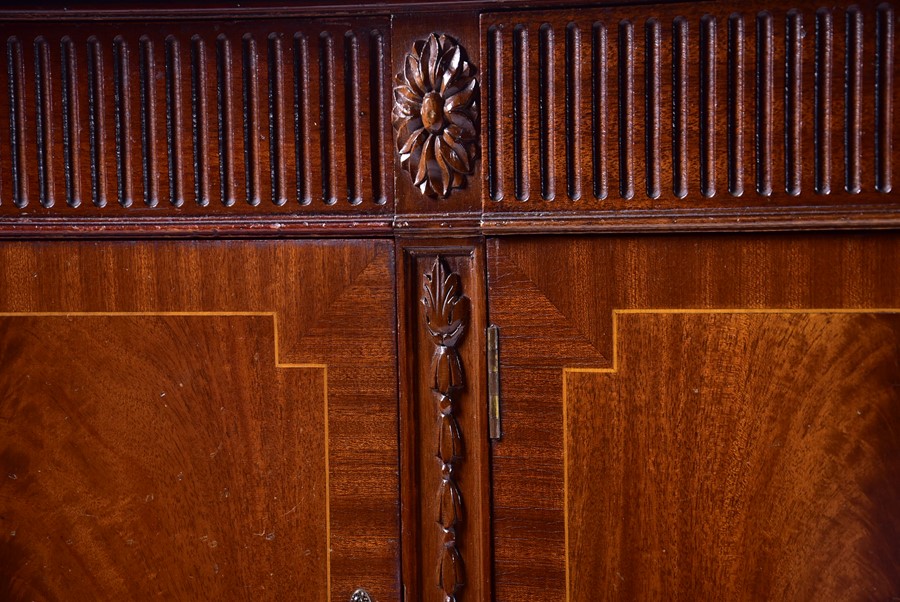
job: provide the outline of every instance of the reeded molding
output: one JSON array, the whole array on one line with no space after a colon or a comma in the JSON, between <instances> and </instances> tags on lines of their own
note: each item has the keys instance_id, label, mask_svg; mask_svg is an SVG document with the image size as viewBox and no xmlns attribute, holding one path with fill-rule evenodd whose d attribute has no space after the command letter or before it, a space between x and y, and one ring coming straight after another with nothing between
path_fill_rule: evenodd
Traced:
<instances>
[{"instance_id":1,"label":"reeded molding","mask_svg":"<svg viewBox=\"0 0 900 602\"><path fill-rule=\"evenodd\" d=\"M199 20L186 29L164 22L145 27L112 19L99 19L83 26L55 20L25 23L0 20L0 61L0 122L9 125L0 132L0 216L180 216L301 214L383 214L389 212L392 176L389 166L388 73L384 64L389 51L389 22L384 18L353 18L340 25L315 21Z\"/></svg>"},{"instance_id":2,"label":"reeded molding","mask_svg":"<svg viewBox=\"0 0 900 602\"><path fill-rule=\"evenodd\" d=\"M487 150L485 154L485 187L489 211L524 211L539 204L542 211L655 209L896 204L893 196L895 73L896 8L890 2L779 5L765 0L736 3L711 3L702 9L679 3L629 7L485 13L480 21L485 60Z\"/></svg>"}]
</instances>

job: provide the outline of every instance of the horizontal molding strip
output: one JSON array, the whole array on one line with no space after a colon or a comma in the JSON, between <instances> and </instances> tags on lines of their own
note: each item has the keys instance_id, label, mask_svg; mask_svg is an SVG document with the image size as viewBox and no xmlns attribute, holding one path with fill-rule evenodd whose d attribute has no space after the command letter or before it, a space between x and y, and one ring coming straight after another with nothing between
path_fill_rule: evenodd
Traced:
<instances>
[{"instance_id":1,"label":"horizontal molding strip","mask_svg":"<svg viewBox=\"0 0 900 602\"><path fill-rule=\"evenodd\" d=\"M246 15L197 12L183 22L160 15L142 22L114 10L99 10L77 22L63 11L44 11L44 21L0 10L0 187L0 237L253 237L433 235L666 230L818 229L898 227L900 199L893 183L896 95L896 5L878 0L830 5L803 0L782 7L766 0L601 7L544 0L545 9L507 8L479 13L474 3L451 20L422 14L421 39L445 26L466 45L477 82L478 176L444 200L432 200L393 183L409 176L400 170L392 126L392 80L409 45L392 49L390 6L379 14L327 18L274 18L278 11Z\"/></svg>"}]
</instances>

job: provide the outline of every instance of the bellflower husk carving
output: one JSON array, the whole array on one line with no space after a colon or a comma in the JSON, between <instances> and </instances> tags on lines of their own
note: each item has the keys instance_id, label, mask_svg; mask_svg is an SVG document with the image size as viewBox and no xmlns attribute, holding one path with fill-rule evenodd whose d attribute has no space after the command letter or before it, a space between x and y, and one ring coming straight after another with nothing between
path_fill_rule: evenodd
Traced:
<instances>
[{"instance_id":1,"label":"bellflower husk carving","mask_svg":"<svg viewBox=\"0 0 900 602\"><path fill-rule=\"evenodd\" d=\"M416 41L405 59L403 71L395 76L393 122L401 165L411 175L414 185L425 195L436 197L447 197L452 189L464 186L467 176L473 172L477 155L477 85L474 66L466 59L464 52L455 40L449 36L432 34L425 40Z\"/></svg>"},{"instance_id":2,"label":"bellflower husk carving","mask_svg":"<svg viewBox=\"0 0 900 602\"><path fill-rule=\"evenodd\" d=\"M464 521L462 496L455 473L460 466L463 455L463 440L456 414L456 394L465 387L465 376L457 347L465 333L470 317L470 301L462 292L462 282L459 274L451 271L441 257L436 257L430 269L423 274L423 295L421 299L424 310L425 329L435 347L431 365L430 387L435 400L440 420L435 453L441 468L441 479L437 501L438 512L437 521L442 532L443 544L438 565L437 582L444 594L444 602L458 602L457 594L465 584L464 565L457 543L457 532Z\"/></svg>"}]
</instances>

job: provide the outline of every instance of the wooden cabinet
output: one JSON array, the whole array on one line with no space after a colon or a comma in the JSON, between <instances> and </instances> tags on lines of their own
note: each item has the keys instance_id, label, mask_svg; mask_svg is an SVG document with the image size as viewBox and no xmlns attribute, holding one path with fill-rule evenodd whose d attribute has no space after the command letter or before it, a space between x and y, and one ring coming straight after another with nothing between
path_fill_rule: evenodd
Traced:
<instances>
[{"instance_id":1,"label":"wooden cabinet","mask_svg":"<svg viewBox=\"0 0 900 602\"><path fill-rule=\"evenodd\" d=\"M9 7L1 10L0 131L0 598L12 600L135 599L459 602L631 600L890 600L900 594L900 206L893 180L897 8L891 3L679 3L604 5L584 2L402 2L390 4L266 3Z\"/></svg>"}]
</instances>

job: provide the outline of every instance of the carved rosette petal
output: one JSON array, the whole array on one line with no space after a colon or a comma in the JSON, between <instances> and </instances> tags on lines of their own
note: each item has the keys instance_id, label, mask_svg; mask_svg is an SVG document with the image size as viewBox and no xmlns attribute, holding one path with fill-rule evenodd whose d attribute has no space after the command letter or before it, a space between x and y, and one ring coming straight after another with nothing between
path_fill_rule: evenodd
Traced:
<instances>
[{"instance_id":1,"label":"carved rosette petal","mask_svg":"<svg viewBox=\"0 0 900 602\"><path fill-rule=\"evenodd\" d=\"M432 266L424 275L422 304L424 308L424 320L425 328L435 348L428 380L433 395L439 425L436 437L435 455L440 465L440 482L437 493L438 514L436 521L441 531L442 546L437 568L437 583L444 595L445 602L455 602L464 582L464 565L457 543L457 537L464 518L462 496L454 473L460 468L463 455L462 434L455 414L458 393L466 386L463 368L457 348L469 323L470 311L470 300L463 295L460 276L449 269L441 257L437 257Z\"/></svg>"},{"instance_id":2,"label":"carved rosette petal","mask_svg":"<svg viewBox=\"0 0 900 602\"><path fill-rule=\"evenodd\" d=\"M464 187L467 176L473 173L477 157L478 85L475 77L476 69L467 59L464 49L451 37L441 34L431 34L427 39L416 41L405 57L402 70L394 76L393 125L401 166L411 176L413 183L423 195L446 198L453 189Z\"/></svg>"}]
</instances>

